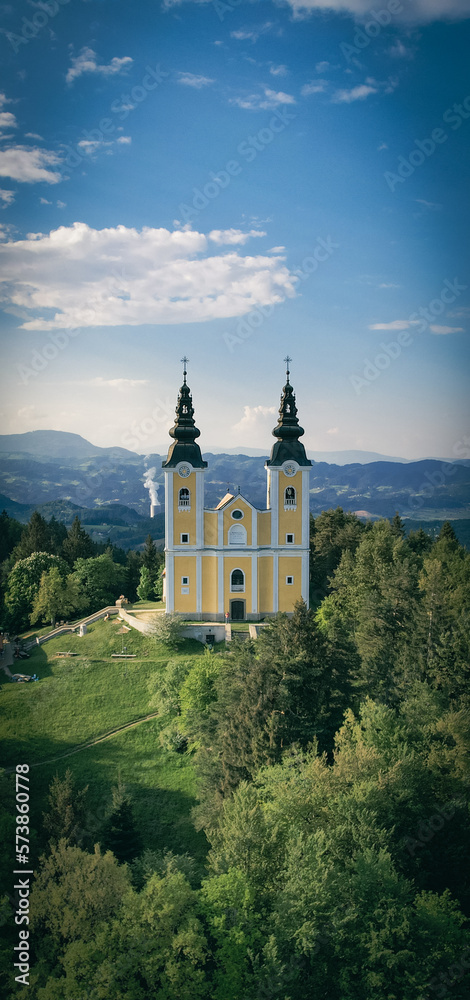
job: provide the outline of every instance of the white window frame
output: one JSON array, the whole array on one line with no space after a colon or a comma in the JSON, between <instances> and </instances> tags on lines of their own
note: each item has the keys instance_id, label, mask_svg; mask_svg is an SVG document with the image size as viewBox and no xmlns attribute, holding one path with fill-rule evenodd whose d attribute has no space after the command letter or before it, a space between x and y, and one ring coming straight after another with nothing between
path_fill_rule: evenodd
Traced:
<instances>
[{"instance_id":1,"label":"white window frame","mask_svg":"<svg viewBox=\"0 0 470 1000\"><path fill-rule=\"evenodd\" d=\"M230 573L230 593L245 593L245 587L246 579L244 571L239 567L235 567ZM232 584L232 576L234 572L240 572L243 577L243 584Z\"/></svg>"},{"instance_id":2,"label":"white window frame","mask_svg":"<svg viewBox=\"0 0 470 1000\"><path fill-rule=\"evenodd\" d=\"M191 495L190 490L186 487L180 487L178 494L178 511L181 512L189 511L191 508ZM181 499L181 494L184 490L187 492L188 496L187 502Z\"/></svg>"},{"instance_id":3,"label":"white window frame","mask_svg":"<svg viewBox=\"0 0 470 1000\"><path fill-rule=\"evenodd\" d=\"M289 485L289 486L285 487L284 494L284 511L293 510L297 510L297 492L295 487ZM286 494L288 489L293 489L294 493L294 497L293 500L287 499Z\"/></svg>"},{"instance_id":4,"label":"white window frame","mask_svg":"<svg viewBox=\"0 0 470 1000\"><path fill-rule=\"evenodd\" d=\"M295 544L295 534L293 533L286 533L286 544Z\"/></svg>"},{"instance_id":5,"label":"white window frame","mask_svg":"<svg viewBox=\"0 0 470 1000\"><path fill-rule=\"evenodd\" d=\"M189 537L190 537L188 532L185 532L180 534L180 544L189 544Z\"/></svg>"},{"instance_id":6,"label":"white window frame","mask_svg":"<svg viewBox=\"0 0 470 1000\"><path fill-rule=\"evenodd\" d=\"M189 576L182 576L181 579L181 585L184 586L189 586Z\"/></svg>"},{"instance_id":7,"label":"white window frame","mask_svg":"<svg viewBox=\"0 0 470 1000\"><path fill-rule=\"evenodd\" d=\"M294 584L294 579L293 575L287 575L286 578L286 585L290 585L289 586Z\"/></svg>"}]
</instances>

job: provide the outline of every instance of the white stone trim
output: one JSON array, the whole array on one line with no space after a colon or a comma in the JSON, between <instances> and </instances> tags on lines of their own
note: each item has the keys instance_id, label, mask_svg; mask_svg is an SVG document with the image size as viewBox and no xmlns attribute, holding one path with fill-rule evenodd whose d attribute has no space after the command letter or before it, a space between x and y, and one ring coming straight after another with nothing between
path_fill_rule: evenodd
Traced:
<instances>
[{"instance_id":1,"label":"white stone trim","mask_svg":"<svg viewBox=\"0 0 470 1000\"><path fill-rule=\"evenodd\" d=\"M204 469L197 469L199 470L194 470L196 475L196 546L199 548L204 548Z\"/></svg>"},{"instance_id":2,"label":"white stone trim","mask_svg":"<svg viewBox=\"0 0 470 1000\"><path fill-rule=\"evenodd\" d=\"M278 583L279 577L279 564L278 560L279 558L277 550L273 555L273 612L277 613L279 609L279 587Z\"/></svg>"},{"instance_id":3,"label":"white stone trim","mask_svg":"<svg viewBox=\"0 0 470 1000\"><path fill-rule=\"evenodd\" d=\"M217 518L218 540L218 547L221 548L223 547L224 530L223 527L223 511L221 508L217 513Z\"/></svg>"},{"instance_id":4,"label":"white stone trim","mask_svg":"<svg viewBox=\"0 0 470 1000\"><path fill-rule=\"evenodd\" d=\"M309 606L309 550L303 552L302 557L302 570L301 591L302 597L308 608Z\"/></svg>"},{"instance_id":5,"label":"white stone trim","mask_svg":"<svg viewBox=\"0 0 470 1000\"><path fill-rule=\"evenodd\" d=\"M223 552L219 552L217 556L218 591L218 613L221 614L224 612L224 559Z\"/></svg>"},{"instance_id":6,"label":"white stone trim","mask_svg":"<svg viewBox=\"0 0 470 1000\"><path fill-rule=\"evenodd\" d=\"M310 470L308 469L302 471L302 543L303 547L309 549L309 492Z\"/></svg>"},{"instance_id":7,"label":"white stone trim","mask_svg":"<svg viewBox=\"0 0 470 1000\"><path fill-rule=\"evenodd\" d=\"M254 552L251 557L252 561L252 579L251 583L252 587L252 613L257 613L258 609L258 556L257 552Z\"/></svg>"},{"instance_id":8,"label":"white stone trim","mask_svg":"<svg viewBox=\"0 0 470 1000\"><path fill-rule=\"evenodd\" d=\"M174 597L174 557L173 552L167 552L166 557L166 580L167 584L166 589L166 612L170 612L174 611L175 604Z\"/></svg>"},{"instance_id":9,"label":"white stone trim","mask_svg":"<svg viewBox=\"0 0 470 1000\"><path fill-rule=\"evenodd\" d=\"M198 553L196 556L196 612L201 614L202 610L202 554Z\"/></svg>"},{"instance_id":10,"label":"white stone trim","mask_svg":"<svg viewBox=\"0 0 470 1000\"><path fill-rule=\"evenodd\" d=\"M271 476L271 545L274 549L278 547L279 539L279 518L278 514L279 506L279 475L278 471L270 470Z\"/></svg>"},{"instance_id":11,"label":"white stone trim","mask_svg":"<svg viewBox=\"0 0 470 1000\"><path fill-rule=\"evenodd\" d=\"M164 474L165 476L165 544L167 549L173 548L173 473L169 471L165 470Z\"/></svg>"}]
</instances>

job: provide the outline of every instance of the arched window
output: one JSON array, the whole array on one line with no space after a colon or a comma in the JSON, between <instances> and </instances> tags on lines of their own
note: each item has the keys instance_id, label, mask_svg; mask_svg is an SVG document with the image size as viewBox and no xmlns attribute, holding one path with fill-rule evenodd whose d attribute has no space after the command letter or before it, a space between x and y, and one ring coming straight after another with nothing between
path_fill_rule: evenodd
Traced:
<instances>
[{"instance_id":1,"label":"arched window","mask_svg":"<svg viewBox=\"0 0 470 1000\"><path fill-rule=\"evenodd\" d=\"M284 509L296 509L296 489L292 486L287 486L284 492Z\"/></svg>"},{"instance_id":2,"label":"arched window","mask_svg":"<svg viewBox=\"0 0 470 1000\"><path fill-rule=\"evenodd\" d=\"M178 496L178 510L185 510L190 509L190 492L188 488L180 488Z\"/></svg>"},{"instance_id":3,"label":"arched window","mask_svg":"<svg viewBox=\"0 0 470 1000\"><path fill-rule=\"evenodd\" d=\"M238 569L234 569L231 574L230 583L230 588L231 592L245 592L245 576L242 570Z\"/></svg>"},{"instance_id":4,"label":"arched window","mask_svg":"<svg viewBox=\"0 0 470 1000\"><path fill-rule=\"evenodd\" d=\"M240 546L245 546L247 543L247 534L246 530L244 526L240 524L235 524L230 527L228 534L228 539L229 545Z\"/></svg>"}]
</instances>

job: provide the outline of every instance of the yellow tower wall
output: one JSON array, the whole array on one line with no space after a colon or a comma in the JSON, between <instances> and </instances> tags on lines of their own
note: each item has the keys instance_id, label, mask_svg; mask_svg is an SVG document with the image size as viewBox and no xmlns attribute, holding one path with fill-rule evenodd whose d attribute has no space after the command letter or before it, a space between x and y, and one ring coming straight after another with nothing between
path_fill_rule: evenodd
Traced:
<instances>
[{"instance_id":1,"label":"yellow tower wall","mask_svg":"<svg viewBox=\"0 0 470 1000\"><path fill-rule=\"evenodd\" d=\"M263 556L258 559L258 606L260 615L273 612L273 556Z\"/></svg>"},{"instance_id":2,"label":"yellow tower wall","mask_svg":"<svg viewBox=\"0 0 470 1000\"><path fill-rule=\"evenodd\" d=\"M189 533L189 545L196 545L196 475L194 472L186 479L180 478L176 472L173 478L173 545L181 545L180 537L181 533ZM190 490L190 498L191 504L190 508L182 511L178 511L178 496L180 488L186 488Z\"/></svg>"},{"instance_id":3,"label":"yellow tower wall","mask_svg":"<svg viewBox=\"0 0 470 1000\"><path fill-rule=\"evenodd\" d=\"M252 545L252 519L253 513L251 507L240 496L235 503L231 503L229 508L224 511L223 519L224 545L228 546L228 531L233 526L242 526L246 529L247 535L247 545ZM234 520L231 516L231 512L235 509L240 509L245 514L242 520Z\"/></svg>"},{"instance_id":4,"label":"yellow tower wall","mask_svg":"<svg viewBox=\"0 0 470 1000\"><path fill-rule=\"evenodd\" d=\"M204 511L204 546L216 546L218 543L218 520L217 511Z\"/></svg>"},{"instance_id":5,"label":"yellow tower wall","mask_svg":"<svg viewBox=\"0 0 470 1000\"><path fill-rule=\"evenodd\" d=\"M216 556L210 556L206 555L202 557L202 614L216 614L218 609L218 561Z\"/></svg>"},{"instance_id":6,"label":"yellow tower wall","mask_svg":"<svg viewBox=\"0 0 470 1000\"><path fill-rule=\"evenodd\" d=\"M197 608L196 579L196 557L192 555L176 555L174 559L174 606L176 611L183 614L196 612ZM181 578L185 576L189 577L189 594L181 594L182 587Z\"/></svg>"},{"instance_id":7,"label":"yellow tower wall","mask_svg":"<svg viewBox=\"0 0 470 1000\"><path fill-rule=\"evenodd\" d=\"M286 544L286 533L293 533L295 536L295 544L301 544L302 540L302 474L299 470L294 477L287 477L281 470L279 473L279 531L278 542L281 546ZM296 510L284 510L284 491L288 486L293 486L296 490Z\"/></svg>"},{"instance_id":8,"label":"yellow tower wall","mask_svg":"<svg viewBox=\"0 0 470 1000\"><path fill-rule=\"evenodd\" d=\"M279 601L279 610L285 612L293 612L295 602L301 599L302 564L302 560L300 556L292 556L282 557L279 557L278 595ZM286 575L294 576L294 583L291 585L286 584Z\"/></svg>"},{"instance_id":9,"label":"yellow tower wall","mask_svg":"<svg viewBox=\"0 0 470 1000\"><path fill-rule=\"evenodd\" d=\"M271 546L271 511L266 511L258 513L258 546Z\"/></svg>"}]
</instances>

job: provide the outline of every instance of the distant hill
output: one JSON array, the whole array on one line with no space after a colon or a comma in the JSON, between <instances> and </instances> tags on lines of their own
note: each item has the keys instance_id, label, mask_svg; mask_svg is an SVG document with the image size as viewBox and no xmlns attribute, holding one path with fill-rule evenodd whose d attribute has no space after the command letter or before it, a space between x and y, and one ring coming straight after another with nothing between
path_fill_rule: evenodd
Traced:
<instances>
[{"instance_id":1,"label":"distant hill","mask_svg":"<svg viewBox=\"0 0 470 1000\"><path fill-rule=\"evenodd\" d=\"M103 448L93 445L78 434L51 430L38 430L21 434L5 435L0 435L0 453L5 453L21 455L28 455L35 460L42 458L49 460L61 459L65 461L105 455L111 455L124 459L134 460L140 458L135 453L119 447Z\"/></svg>"},{"instance_id":2,"label":"distant hill","mask_svg":"<svg viewBox=\"0 0 470 1000\"><path fill-rule=\"evenodd\" d=\"M53 504L49 509L61 520L73 519L73 510L89 510L88 523L98 525L106 505L106 523L122 529L132 528L129 510L141 518L149 519L149 489L144 484L150 468L155 468L153 479L160 503L164 501L162 455L154 454L145 457L121 448L97 448L78 435L55 431L36 431L21 435L0 436L0 492L8 499L30 510ZM310 507L313 513L340 505L346 510L363 511L375 517L391 517L397 510L407 517L415 516L425 520L467 518L470 514L470 464L467 460L449 465L439 460L427 459L417 462L384 460L368 462L358 460L347 464L313 461L310 482ZM254 455L204 452L208 467L205 479L205 497L207 506L216 506L228 489L233 492L239 488L256 506L263 508L266 503L265 455ZM362 458L370 453L358 452Z\"/></svg>"}]
</instances>

